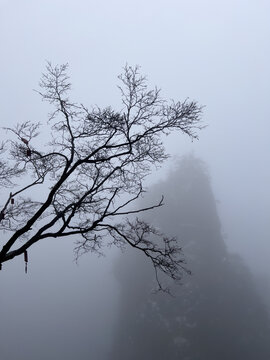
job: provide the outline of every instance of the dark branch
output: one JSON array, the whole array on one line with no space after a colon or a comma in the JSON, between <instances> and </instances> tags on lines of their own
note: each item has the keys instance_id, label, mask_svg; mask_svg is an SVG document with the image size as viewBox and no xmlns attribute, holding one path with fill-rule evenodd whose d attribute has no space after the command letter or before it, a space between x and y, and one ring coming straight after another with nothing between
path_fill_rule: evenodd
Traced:
<instances>
[{"instance_id":1,"label":"dark branch","mask_svg":"<svg viewBox=\"0 0 270 360\"><path fill-rule=\"evenodd\" d=\"M139 68L126 66L123 73L119 78L121 82L120 90L122 98L123 109L119 112L109 108L101 109L96 107L90 111L83 105L72 102L68 97L71 86L67 72L67 64L53 67L49 62L40 82L40 94L43 100L48 101L53 107L47 125L51 130L51 138L49 144L43 144L40 135L41 124L37 123L25 122L7 130L12 137L0 146L0 187L13 189L0 204L0 230L8 230L11 234L0 252L0 264L22 254L34 244L49 237L56 238L71 236L76 236L77 244L75 251L77 256L88 251L100 252L103 244L112 242L119 246L127 244L145 253L151 260L157 273L161 271L177 281L181 276L181 272L185 270L180 249L174 239L169 239L142 220L127 220L116 223L115 220L127 215L131 216L160 207L163 203L163 196L159 202L145 207L132 207L132 203L139 200L144 192L143 180L150 172L153 166L159 166L168 156L163 146L162 135L177 131L186 134L192 139L197 139L197 130L202 128L201 121L202 108L195 101L174 102L168 103L162 98L159 88L148 89L146 78L139 75ZM40 191L35 195L35 186L39 186ZM19 180L20 184L14 184L13 178ZM38 198L41 191L45 199Z\"/></svg>"}]
</instances>

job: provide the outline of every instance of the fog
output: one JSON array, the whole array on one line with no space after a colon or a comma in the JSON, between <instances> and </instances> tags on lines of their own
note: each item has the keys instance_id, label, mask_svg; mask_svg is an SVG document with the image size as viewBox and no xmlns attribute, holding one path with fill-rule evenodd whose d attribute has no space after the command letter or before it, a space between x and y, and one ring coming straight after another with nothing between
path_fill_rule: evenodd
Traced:
<instances>
[{"instance_id":1,"label":"fog","mask_svg":"<svg viewBox=\"0 0 270 360\"><path fill-rule=\"evenodd\" d=\"M1 0L0 4L1 70L0 104L1 126L10 126L26 120L46 122L49 108L32 89L38 89L38 82L48 60L56 64L69 63L73 100L90 107L94 104L119 108L120 100L117 77L126 63L141 66L141 72L147 75L150 85L160 87L165 98L180 100L193 99L203 106L203 123L207 126L199 132L199 140L191 142L187 136L175 133L164 139L166 148L172 157L146 180L150 192L169 181L183 155L188 154L203 160L208 170L210 192L215 205L215 222L219 223L217 232L223 253L235 259L235 268L227 267L225 277L229 283L233 278L253 284L244 289L233 292L235 301L230 306L240 310L244 292L250 301L244 299L242 318L246 309L251 308L250 323L265 335L268 324L270 268L269 262L270 198L269 108L268 103L270 70L269 17L270 5L268 1L178 1L174 0L160 1L59 1L9 1ZM130 308L130 327L134 322L137 311L152 289L152 278L140 286L136 281L133 256L129 251L123 254L114 248L104 248L105 257L98 257L94 254L85 254L76 265L73 252L73 240L51 240L35 244L31 250L28 273L24 273L23 258L6 263L0 274L1 291L0 296L1 313L0 332L1 360L23 359L119 359L119 338L127 325L123 322L121 307L125 298L132 304L132 297L140 297L134 309ZM166 318L166 303L168 295L149 295L152 301L160 305L162 316ZM162 338L163 330L154 331L159 325L156 321L150 329L153 346ZM175 317L185 314L184 304L180 302L168 316ZM192 277L204 294L212 282L201 283L194 270ZM164 229L168 227L171 211L164 208ZM204 355L186 353L183 357L202 360ZM254 347L247 346L251 353L264 346L258 341ZM176 299L186 292L180 286L176 292ZM121 280L117 267L122 267L126 278ZM221 321L218 325L229 335L229 329ZM226 358L237 359L237 345L235 351ZM186 251L187 267L194 266ZM264 348L260 359L267 358L267 348ZM173 359L180 354L171 353L167 358ZM241 267L242 275L232 276ZM44 128L44 139L48 138L48 131ZM134 330L134 341L140 343ZM235 279L231 289L237 288ZM242 332L241 326L233 333ZM179 215L183 211L179 202ZM253 334L247 330L246 338ZM203 314L212 315L209 309ZM211 274L211 264L206 269ZM184 234L172 234L183 238Z\"/></svg>"}]
</instances>

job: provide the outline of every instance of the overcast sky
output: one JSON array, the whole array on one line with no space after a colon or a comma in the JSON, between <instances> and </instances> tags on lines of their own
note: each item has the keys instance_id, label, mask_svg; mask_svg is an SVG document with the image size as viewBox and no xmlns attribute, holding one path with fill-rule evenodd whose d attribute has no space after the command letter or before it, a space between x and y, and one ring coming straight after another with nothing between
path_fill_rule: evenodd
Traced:
<instances>
[{"instance_id":1,"label":"overcast sky","mask_svg":"<svg viewBox=\"0 0 270 360\"><path fill-rule=\"evenodd\" d=\"M270 43L270 2L266 0L163 0L116 0L105 1L35 0L0 0L0 42L1 46L0 67L1 71L0 102L1 125L6 126L22 121L45 121L48 108L32 90L36 88L46 60L59 64L69 62L74 100L89 106L93 104L119 106L119 93L117 89L117 76L125 64L140 65L142 73L147 75L150 85L161 87L164 97L182 100L188 97L205 106L203 120L208 127L199 134L200 140L192 143L184 136L174 135L166 141L168 151L174 156L180 156L188 151L192 151L206 161L209 166L215 194L219 202L218 208L229 248L242 254L253 269L270 274L269 256L270 250L269 238L270 222L270 158L269 145ZM37 249L40 259L45 262L41 251ZM73 267L72 256L65 253ZM21 282L12 274L13 283ZM10 280L5 274L5 285ZM86 296L91 297L91 288ZM173 165L172 160L165 169Z\"/></svg>"}]
</instances>

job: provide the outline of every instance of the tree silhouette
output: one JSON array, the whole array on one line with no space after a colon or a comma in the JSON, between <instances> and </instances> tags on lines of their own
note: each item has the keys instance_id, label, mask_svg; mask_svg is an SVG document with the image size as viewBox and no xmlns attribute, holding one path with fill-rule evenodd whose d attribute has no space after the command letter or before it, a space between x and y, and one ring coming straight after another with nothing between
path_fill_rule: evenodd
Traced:
<instances>
[{"instance_id":1,"label":"tree silhouette","mask_svg":"<svg viewBox=\"0 0 270 360\"><path fill-rule=\"evenodd\" d=\"M110 359L168 359L197 360L258 359L265 360L269 358L270 352L269 339L270 331L268 314L257 293L251 274L239 256L230 254L227 250L221 232L221 227L207 169L203 162L191 156L186 156L167 179L154 186L150 196L154 199L159 192L165 193L166 204L160 211L145 214L146 220L158 225L161 231L178 236L179 245L181 244L185 255L188 268L192 271L192 275L183 278L180 286L175 286L169 281L174 297L163 294L150 294L153 287L153 275L152 270L141 256L131 253L122 260L118 259L115 268L116 275L121 285L119 311L115 340Z\"/></svg>"},{"instance_id":2,"label":"tree silhouette","mask_svg":"<svg viewBox=\"0 0 270 360\"><path fill-rule=\"evenodd\" d=\"M169 103L162 99L158 89L148 90L145 77L140 76L138 68L125 67L123 74L119 76L123 110L116 111L109 107L102 109L96 106L90 110L83 105L72 102L68 96L71 86L67 72L67 65L54 66L48 63L40 82L40 94L42 99L50 103L53 109L46 124L51 131L50 141L39 133L42 128L40 123L25 122L7 130L11 136L9 140L2 144L0 154L0 185L5 192L1 199L0 230L10 234L0 251L0 265L24 253L26 265L28 261L27 250L37 242L50 238L76 237L76 256L89 251L99 252L104 242L122 246L126 244L143 252L152 262L155 268L176 279L180 277L181 263L178 246L173 239L164 236L153 227L138 218L133 221L125 217L131 214L137 214L162 205L163 199L159 201L141 208L131 209L130 205L144 193L143 180L153 165L158 166L168 157L162 143L162 134L168 134L173 131L179 131L188 135L193 139L197 137L195 130L200 128L201 107L195 102L189 101ZM163 238L162 242L155 242L154 237ZM38 196L34 196L37 187Z\"/></svg>"}]
</instances>

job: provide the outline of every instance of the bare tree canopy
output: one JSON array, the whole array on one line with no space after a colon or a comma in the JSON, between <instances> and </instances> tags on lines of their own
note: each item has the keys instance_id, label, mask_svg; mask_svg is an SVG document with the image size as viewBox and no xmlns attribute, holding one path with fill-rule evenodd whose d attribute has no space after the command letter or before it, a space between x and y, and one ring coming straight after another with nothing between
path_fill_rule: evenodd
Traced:
<instances>
[{"instance_id":1,"label":"bare tree canopy","mask_svg":"<svg viewBox=\"0 0 270 360\"><path fill-rule=\"evenodd\" d=\"M69 236L76 236L76 256L89 251L99 252L103 244L114 244L121 247L127 244L144 252L152 261L156 272L161 271L174 279L178 279L184 266L176 240L165 236L152 226L137 218L136 214L161 206L164 198L146 208L135 208L130 205L144 193L143 180L149 173L153 165L158 166L168 157L163 146L162 135L178 130L192 138L197 138L196 130L201 128L201 118L202 108L195 102L186 100L182 102L168 102L162 99L159 88L148 90L146 79L140 75L138 67L126 66L119 80L123 108L118 112L109 107L102 109L96 106L90 110L83 105L72 102L68 96L71 88L67 71L67 64L53 67L49 62L40 82L40 94L43 100L48 101L53 108L48 120L47 127L51 129L50 143L42 144L42 137L39 133L42 124L38 123L24 122L13 128L6 129L12 136L0 146L0 184L2 191L0 219L0 229L5 240L0 253L0 264L23 254L27 263L27 250L35 243L47 238L63 238ZM43 196L34 196L36 187Z\"/></svg>"}]
</instances>

